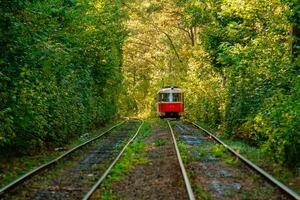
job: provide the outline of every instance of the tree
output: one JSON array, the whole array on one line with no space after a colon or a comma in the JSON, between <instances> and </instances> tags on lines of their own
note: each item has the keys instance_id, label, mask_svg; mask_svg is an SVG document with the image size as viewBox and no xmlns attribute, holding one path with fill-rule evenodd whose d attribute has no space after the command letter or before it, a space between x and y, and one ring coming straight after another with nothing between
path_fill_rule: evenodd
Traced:
<instances>
[{"instance_id":1,"label":"tree","mask_svg":"<svg viewBox=\"0 0 300 200\"><path fill-rule=\"evenodd\" d=\"M1 1L1 32L0 83L1 87L0 96L1 101L0 110L0 151L6 151L10 148L14 151L25 152L33 150L39 147L49 146L66 142L66 138L83 132L96 123L102 123L112 118L117 112L116 104L119 88L121 83L122 49L123 41L126 34L122 24L123 14L120 1L95 0L91 1L82 0L20 1Z\"/></svg>"}]
</instances>

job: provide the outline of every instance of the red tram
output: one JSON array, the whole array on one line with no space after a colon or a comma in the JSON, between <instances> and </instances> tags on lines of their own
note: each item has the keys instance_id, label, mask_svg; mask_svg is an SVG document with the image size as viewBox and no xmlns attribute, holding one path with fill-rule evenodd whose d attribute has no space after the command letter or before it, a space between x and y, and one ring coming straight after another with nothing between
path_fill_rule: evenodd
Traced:
<instances>
[{"instance_id":1,"label":"red tram","mask_svg":"<svg viewBox=\"0 0 300 200\"><path fill-rule=\"evenodd\" d=\"M162 118L175 118L179 119L182 115L184 111L184 98L183 91L179 88L175 86L166 86L162 88L158 91L157 98L157 112L159 117Z\"/></svg>"}]
</instances>

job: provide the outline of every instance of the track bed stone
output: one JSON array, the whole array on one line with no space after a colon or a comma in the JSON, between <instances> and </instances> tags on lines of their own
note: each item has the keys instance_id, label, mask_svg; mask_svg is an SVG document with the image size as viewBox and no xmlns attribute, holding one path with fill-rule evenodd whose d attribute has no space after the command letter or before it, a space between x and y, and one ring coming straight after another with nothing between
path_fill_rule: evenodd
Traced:
<instances>
[{"instance_id":1,"label":"track bed stone","mask_svg":"<svg viewBox=\"0 0 300 200\"><path fill-rule=\"evenodd\" d=\"M188 159L185 163L187 170L190 175L193 186L198 189L194 190L197 199L209 199L232 200L248 199L263 200L268 199L272 200L283 199L290 199L284 195L276 188L271 185L259 175L234 157L224 149L222 150L221 146L216 143L202 131L194 127L188 123L177 122L175 128L175 132L184 145ZM191 143L191 137L193 141L202 141Z\"/></svg>"},{"instance_id":2,"label":"track bed stone","mask_svg":"<svg viewBox=\"0 0 300 200\"><path fill-rule=\"evenodd\" d=\"M146 164L134 166L133 170L128 172L122 180L114 182L111 184L110 188L119 199L152 199L154 200L161 199L165 200L170 199L179 200L184 199L188 199L183 180L170 133L168 127L152 127L153 133L145 139L146 147L145 157L150 161ZM164 141L164 143L159 145L154 144L157 141Z\"/></svg>"},{"instance_id":3,"label":"track bed stone","mask_svg":"<svg viewBox=\"0 0 300 200\"><path fill-rule=\"evenodd\" d=\"M11 193L6 199L37 199L50 200L71 199L69 200L81 199L94 183L98 180L99 176L103 173L124 142L128 140L131 132L136 129L139 122L131 121L124 125L99 139L95 141L83 148L73 153L70 158L66 159L55 166L40 174L28 181L22 186Z\"/></svg>"}]
</instances>

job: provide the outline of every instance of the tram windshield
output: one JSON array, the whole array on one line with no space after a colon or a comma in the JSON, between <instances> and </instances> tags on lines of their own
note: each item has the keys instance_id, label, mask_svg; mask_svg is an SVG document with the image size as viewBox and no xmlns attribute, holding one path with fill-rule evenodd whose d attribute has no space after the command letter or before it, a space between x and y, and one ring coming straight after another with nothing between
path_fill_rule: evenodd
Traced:
<instances>
[{"instance_id":1,"label":"tram windshield","mask_svg":"<svg viewBox=\"0 0 300 200\"><path fill-rule=\"evenodd\" d=\"M183 94L180 93L159 93L158 98L159 101L162 102L175 102L182 101L181 95Z\"/></svg>"}]
</instances>

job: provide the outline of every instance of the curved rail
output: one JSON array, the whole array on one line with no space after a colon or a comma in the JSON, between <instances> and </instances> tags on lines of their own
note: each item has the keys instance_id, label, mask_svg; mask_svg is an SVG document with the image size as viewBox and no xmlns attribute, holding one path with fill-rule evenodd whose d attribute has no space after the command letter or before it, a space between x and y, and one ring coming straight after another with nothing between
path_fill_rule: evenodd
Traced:
<instances>
[{"instance_id":1,"label":"curved rail","mask_svg":"<svg viewBox=\"0 0 300 200\"><path fill-rule=\"evenodd\" d=\"M99 135L69 150L63 154L51 161L36 168L25 174L19 178L12 182L6 186L0 189L0 197L2 197L7 193L15 188L38 173L56 164L57 164L57 162L64 158L73 152L77 150L98 139L115 128L125 123L125 122L129 120L127 119L113 126Z\"/></svg>"},{"instance_id":2,"label":"curved rail","mask_svg":"<svg viewBox=\"0 0 300 200\"><path fill-rule=\"evenodd\" d=\"M186 120L188 122L207 133L207 134L220 144L222 144L225 148L242 161L248 166L253 169L259 173L270 182L280 189L286 194L290 197L296 199L296 200L300 200L300 196L295 192L279 181L272 176L268 173L256 165L252 162L241 155L234 150L218 138L213 134L212 133L193 122Z\"/></svg>"},{"instance_id":3,"label":"curved rail","mask_svg":"<svg viewBox=\"0 0 300 200\"><path fill-rule=\"evenodd\" d=\"M103 174L98 181L94 184L92 188L82 199L82 200L86 200L90 199L97 189L101 184L103 181L107 176L113 167L123 154L126 149L129 145L137 136L140 131L140 130L144 123L144 121L142 121L142 123L139 127L136 133L135 134L128 142L123 148L111 164Z\"/></svg>"},{"instance_id":4,"label":"curved rail","mask_svg":"<svg viewBox=\"0 0 300 200\"><path fill-rule=\"evenodd\" d=\"M187 175L182 159L180 155L180 151L179 151L176 139L174 135L173 129L172 128L168 120L167 121L168 125L170 129L171 134L173 139L173 141L175 148L177 156L180 166L181 170L184 180L186 187L187 192L190 200L195 200L195 199L190 182Z\"/></svg>"}]
</instances>

